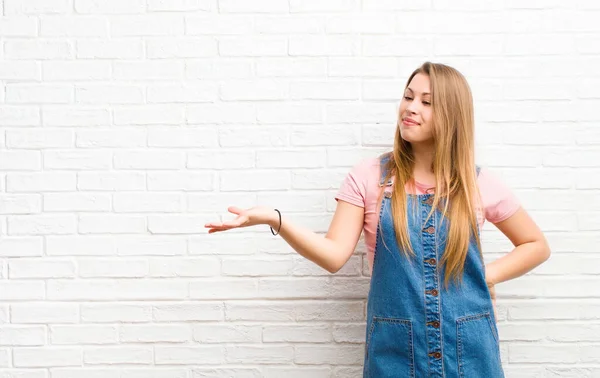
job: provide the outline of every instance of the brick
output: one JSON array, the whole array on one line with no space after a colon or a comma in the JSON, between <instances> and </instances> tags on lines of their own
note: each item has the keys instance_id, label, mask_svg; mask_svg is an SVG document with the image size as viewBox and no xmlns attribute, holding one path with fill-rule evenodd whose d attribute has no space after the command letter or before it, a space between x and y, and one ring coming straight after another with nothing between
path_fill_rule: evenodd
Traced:
<instances>
[{"instance_id":1,"label":"brick","mask_svg":"<svg viewBox=\"0 0 600 378\"><path fill-rule=\"evenodd\" d=\"M17 194L15 195L0 195L0 214L33 214L41 212L41 197L36 194Z\"/></svg>"},{"instance_id":2,"label":"brick","mask_svg":"<svg viewBox=\"0 0 600 378\"><path fill-rule=\"evenodd\" d=\"M222 147L279 147L288 145L290 131L287 127L277 126L262 126L258 127L246 126L237 126L223 125L218 128L219 144ZM299 126L298 128L304 127Z\"/></svg>"},{"instance_id":3,"label":"brick","mask_svg":"<svg viewBox=\"0 0 600 378\"><path fill-rule=\"evenodd\" d=\"M77 228L75 215L66 214L64 215L17 215L9 217L8 222L8 229L9 235L40 235L63 234L74 234Z\"/></svg>"},{"instance_id":4,"label":"brick","mask_svg":"<svg viewBox=\"0 0 600 378\"><path fill-rule=\"evenodd\" d=\"M56 345L68 345L91 344L114 344L118 342L118 337L117 326L92 325L52 325L49 330L50 338L50 343Z\"/></svg>"},{"instance_id":5,"label":"brick","mask_svg":"<svg viewBox=\"0 0 600 378\"><path fill-rule=\"evenodd\" d=\"M215 0L147 0L147 7L148 11L155 11L159 12L166 11L216 11L217 7Z\"/></svg>"},{"instance_id":6,"label":"brick","mask_svg":"<svg viewBox=\"0 0 600 378\"><path fill-rule=\"evenodd\" d=\"M152 258L149 262L149 276L154 277L204 277L219 276L221 264L217 259L211 258Z\"/></svg>"},{"instance_id":7,"label":"brick","mask_svg":"<svg viewBox=\"0 0 600 378\"><path fill-rule=\"evenodd\" d=\"M264 345L260 346L244 345L235 345L231 346L226 346L226 356L227 362L234 363L232 362L253 363L275 364L290 363L293 361L295 352L293 347L290 345Z\"/></svg>"},{"instance_id":8,"label":"brick","mask_svg":"<svg viewBox=\"0 0 600 378\"><path fill-rule=\"evenodd\" d=\"M77 323L79 320L79 305L72 303L37 303L35 304L25 303L19 304L10 304L11 322L17 324L38 324Z\"/></svg>"},{"instance_id":9,"label":"brick","mask_svg":"<svg viewBox=\"0 0 600 378\"><path fill-rule=\"evenodd\" d=\"M227 57L247 57L280 56L286 56L288 52L288 43L287 39L281 37L267 36L248 37L246 36L237 36L235 37L223 37L219 39L219 55Z\"/></svg>"},{"instance_id":10,"label":"brick","mask_svg":"<svg viewBox=\"0 0 600 378\"><path fill-rule=\"evenodd\" d=\"M102 236L81 236L72 235L68 236L46 236L46 253L50 256L109 256L116 255L116 249L114 237Z\"/></svg>"},{"instance_id":11,"label":"brick","mask_svg":"<svg viewBox=\"0 0 600 378\"><path fill-rule=\"evenodd\" d=\"M110 27L110 32L111 36L118 37L147 36L172 36L183 35L184 31L184 20L183 16L176 14L151 14L149 15L137 15L115 16L111 18Z\"/></svg>"},{"instance_id":12,"label":"brick","mask_svg":"<svg viewBox=\"0 0 600 378\"><path fill-rule=\"evenodd\" d=\"M122 363L147 365L153 362L153 351L151 347L140 346L130 347L121 346L117 347L110 347L101 347L95 348L91 347L83 349L83 363L93 365L118 364Z\"/></svg>"},{"instance_id":13,"label":"brick","mask_svg":"<svg viewBox=\"0 0 600 378\"><path fill-rule=\"evenodd\" d=\"M73 146L74 137L72 130L46 128L42 129L36 128L37 129L15 130L6 130L6 144L8 148L38 149L61 148L68 148Z\"/></svg>"},{"instance_id":14,"label":"brick","mask_svg":"<svg viewBox=\"0 0 600 378\"><path fill-rule=\"evenodd\" d=\"M32 257L41 256L43 252L43 241L41 237L3 237L0 241L0 256L5 257Z\"/></svg>"},{"instance_id":15,"label":"brick","mask_svg":"<svg viewBox=\"0 0 600 378\"><path fill-rule=\"evenodd\" d=\"M110 72L111 70L110 63L101 61L55 61L42 61L42 74L43 80L51 82L54 81L64 81L68 82L75 81L83 81L106 80L110 79Z\"/></svg>"},{"instance_id":16,"label":"brick","mask_svg":"<svg viewBox=\"0 0 600 378\"><path fill-rule=\"evenodd\" d=\"M143 57L143 44L141 40L134 38L114 38L110 39L91 39L76 42L76 54L78 59L139 59Z\"/></svg>"},{"instance_id":17,"label":"brick","mask_svg":"<svg viewBox=\"0 0 600 378\"><path fill-rule=\"evenodd\" d=\"M85 191L134 191L145 190L146 186L146 175L142 172L117 172L112 171L108 172L77 172L77 189Z\"/></svg>"},{"instance_id":18,"label":"brick","mask_svg":"<svg viewBox=\"0 0 600 378\"><path fill-rule=\"evenodd\" d=\"M49 367L72 366L80 366L82 362L82 353L80 348L72 347L38 347L18 348L13 351L13 358L14 366L19 368L24 367L30 368L35 367Z\"/></svg>"},{"instance_id":19,"label":"brick","mask_svg":"<svg viewBox=\"0 0 600 378\"><path fill-rule=\"evenodd\" d=\"M10 41L11 40L5 42L4 48L5 50L5 58L11 60L48 60L53 59L60 60L64 60L73 58L73 47L69 42L63 41L41 40L18 40Z\"/></svg>"},{"instance_id":20,"label":"brick","mask_svg":"<svg viewBox=\"0 0 600 378\"><path fill-rule=\"evenodd\" d=\"M183 77L184 69L183 62L159 60L150 60L148 61L118 61L113 64L113 78L119 81L130 81L179 80Z\"/></svg>"},{"instance_id":21,"label":"brick","mask_svg":"<svg viewBox=\"0 0 600 378\"><path fill-rule=\"evenodd\" d=\"M136 193L133 192L129 193L115 194L113 197L113 210L117 213L163 213L180 212L184 209L183 198L180 194L174 193Z\"/></svg>"},{"instance_id":22,"label":"brick","mask_svg":"<svg viewBox=\"0 0 600 378\"><path fill-rule=\"evenodd\" d=\"M50 300L161 300L179 300L185 298L188 292L186 282L156 280L80 280L77 282L66 280L54 280L47 283L47 298Z\"/></svg>"},{"instance_id":23,"label":"brick","mask_svg":"<svg viewBox=\"0 0 600 378\"><path fill-rule=\"evenodd\" d=\"M78 269L78 276L85 278L138 278L145 277L148 273L148 262L141 259L131 259L122 258L118 259L81 259L77 261Z\"/></svg>"},{"instance_id":24,"label":"brick","mask_svg":"<svg viewBox=\"0 0 600 378\"><path fill-rule=\"evenodd\" d=\"M137 128L124 128L112 129L108 129L96 128L88 130L80 130L76 132L75 139L75 146L83 148L126 148L145 147L147 144L147 133L145 130Z\"/></svg>"},{"instance_id":25,"label":"brick","mask_svg":"<svg viewBox=\"0 0 600 378\"><path fill-rule=\"evenodd\" d=\"M119 341L125 343L169 343L186 342L191 339L191 330L189 325L179 324L175 324L171 325L125 325L120 327L119 332Z\"/></svg>"},{"instance_id":26,"label":"brick","mask_svg":"<svg viewBox=\"0 0 600 378\"><path fill-rule=\"evenodd\" d=\"M151 147L199 148L216 148L218 145L217 130L212 128L199 127L197 128L192 128L176 129L172 128L168 129L158 129L150 130L148 134L148 146Z\"/></svg>"},{"instance_id":27,"label":"brick","mask_svg":"<svg viewBox=\"0 0 600 378\"><path fill-rule=\"evenodd\" d=\"M327 2L326 3L314 0L290 0L290 12L295 13L312 12L351 12L359 9L360 5L359 1L355 0L335 0Z\"/></svg>"},{"instance_id":28,"label":"brick","mask_svg":"<svg viewBox=\"0 0 600 378\"><path fill-rule=\"evenodd\" d=\"M36 37L38 34L38 25L37 18L33 16L14 16L10 17L6 17L0 20L0 35L6 37ZM10 41L5 41L5 47L9 42Z\"/></svg>"},{"instance_id":29,"label":"brick","mask_svg":"<svg viewBox=\"0 0 600 378\"><path fill-rule=\"evenodd\" d=\"M159 304L152 307L152 318L154 322L169 322L192 321L221 321L224 317L224 306L222 302L188 302L184 303Z\"/></svg>"},{"instance_id":30,"label":"brick","mask_svg":"<svg viewBox=\"0 0 600 378\"><path fill-rule=\"evenodd\" d=\"M31 14L56 14L69 13L71 4L70 0L6 0L4 4L4 15Z\"/></svg>"},{"instance_id":31,"label":"brick","mask_svg":"<svg viewBox=\"0 0 600 378\"><path fill-rule=\"evenodd\" d=\"M263 339L265 343L269 342L278 343L324 343L331 342L332 340L331 326L328 325L313 324L309 325L268 325L263 327Z\"/></svg>"},{"instance_id":32,"label":"brick","mask_svg":"<svg viewBox=\"0 0 600 378\"><path fill-rule=\"evenodd\" d=\"M361 86L358 81L330 80L326 81L313 81L291 82L291 98L295 100L319 99L322 100L357 100L360 98Z\"/></svg>"},{"instance_id":33,"label":"brick","mask_svg":"<svg viewBox=\"0 0 600 378\"><path fill-rule=\"evenodd\" d=\"M70 150L60 151L45 151L43 155L44 164L44 168L48 170L56 169L61 170L106 170L111 168L112 164L111 159L112 157L110 152L106 151L82 151Z\"/></svg>"},{"instance_id":34,"label":"brick","mask_svg":"<svg viewBox=\"0 0 600 378\"><path fill-rule=\"evenodd\" d=\"M273 35L282 34L288 34L292 35L297 34L307 34L320 33L325 31L325 17L316 17L313 15L257 15L255 18L255 30L260 33Z\"/></svg>"},{"instance_id":35,"label":"brick","mask_svg":"<svg viewBox=\"0 0 600 378\"><path fill-rule=\"evenodd\" d=\"M247 2L243 0L219 0L219 11L222 13L287 13L290 9L288 1L282 0L259 0L251 2Z\"/></svg>"},{"instance_id":36,"label":"brick","mask_svg":"<svg viewBox=\"0 0 600 378\"><path fill-rule=\"evenodd\" d=\"M298 364L331 364L335 365L342 364L349 365L356 364L360 364L364 357L364 346L360 345L350 345L324 346L315 344L297 346L295 351L294 362Z\"/></svg>"},{"instance_id":37,"label":"brick","mask_svg":"<svg viewBox=\"0 0 600 378\"><path fill-rule=\"evenodd\" d=\"M44 122L44 126L75 126L79 127L84 126L104 126L109 124L110 115L107 109L80 107L69 107L65 106L57 107L47 106L42 109L42 115Z\"/></svg>"},{"instance_id":38,"label":"brick","mask_svg":"<svg viewBox=\"0 0 600 378\"><path fill-rule=\"evenodd\" d=\"M41 169L41 155L39 151L30 151L0 151L0 169L6 171L37 171Z\"/></svg>"},{"instance_id":39,"label":"brick","mask_svg":"<svg viewBox=\"0 0 600 378\"><path fill-rule=\"evenodd\" d=\"M0 326L0 345L5 346L41 346L45 344L46 338L46 330L44 326Z\"/></svg>"},{"instance_id":40,"label":"brick","mask_svg":"<svg viewBox=\"0 0 600 378\"><path fill-rule=\"evenodd\" d=\"M205 325L199 324L193 326L193 340L203 344L220 343L260 343L262 340L262 327L259 325L239 325L235 324L229 325L221 325L215 324Z\"/></svg>"},{"instance_id":41,"label":"brick","mask_svg":"<svg viewBox=\"0 0 600 378\"><path fill-rule=\"evenodd\" d=\"M32 106L8 106L4 105L0 107L0 126L39 126L41 122L39 108ZM1 63L0 65L0 72L3 71Z\"/></svg>"},{"instance_id":42,"label":"brick","mask_svg":"<svg viewBox=\"0 0 600 378\"><path fill-rule=\"evenodd\" d=\"M265 58L256 58L256 72L259 77L318 77L325 78L328 70L328 59L324 57L269 57Z\"/></svg>"},{"instance_id":43,"label":"brick","mask_svg":"<svg viewBox=\"0 0 600 378\"><path fill-rule=\"evenodd\" d=\"M82 84L75 87L75 99L77 103L84 104L138 104L143 102L144 93L143 88L139 86L117 85L102 85L92 84L90 85ZM121 128L120 131L126 131Z\"/></svg>"},{"instance_id":44,"label":"brick","mask_svg":"<svg viewBox=\"0 0 600 378\"><path fill-rule=\"evenodd\" d=\"M163 39L148 39L146 42L146 49L147 57L152 59L171 58L175 59L182 58L197 58L218 56L218 49L217 40L213 37L188 37L180 39L167 38Z\"/></svg>"},{"instance_id":45,"label":"brick","mask_svg":"<svg viewBox=\"0 0 600 378\"><path fill-rule=\"evenodd\" d=\"M65 260L45 259L20 259L18 260L9 261L8 268L9 274L9 278L14 279L39 278L75 278L75 266L72 261Z\"/></svg>"},{"instance_id":46,"label":"brick","mask_svg":"<svg viewBox=\"0 0 600 378\"><path fill-rule=\"evenodd\" d=\"M174 84L157 84L149 85L147 89L147 94L148 102L153 103L189 103L212 102L218 99L219 88L216 82L203 81L196 83L193 82L182 85Z\"/></svg>"},{"instance_id":47,"label":"brick","mask_svg":"<svg viewBox=\"0 0 600 378\"><path fill-rule=\"evenodd\" d=\"M159 346L155 347L155 363L158 365L165 365L163 364L174 365L203 364L215 365L225 362L225 350L223 346L209 346L204 345L200 346Z\"/></svg>"},{"instance_id":48,"label":"brick","mask_svg":"<svg viewBox=\"0 0 600 378\"><path fill-rule=\"evenodd\" d=\"M75 37L79 38L94 37L108 37L109 24L106 19L95 17L83 16L71 17L54 16L50 17L41 17L40 22L40 36L45 37Z\"/></svg>"},{"instance_id":49,"label":"brick","mask_svg":"<svg viewBox=\"0 0 600 378\"><path fill-rule=\"evenodd\" d=\"M98 1L96 0L74 0L75 12L82 14L135 14L144 13L146 10L146 2L143 0L133 0L125 2L117 0Z\"/></svg>"},{"instance_id":50,"label":"brick","mask_svg":"<svg viewBox=\"0 0 600 378\"><path fill-rule=\"evenodd\" d=\"M134 304L128 304L110 303L108 304L96 303L81 304L81 321L84 323L113 323L117 322L138 323L150 322L152 319L152 306L144 303Z\"/></svg>"},{"instance_id":51,"label":"brick","mask_svg":"<svg viewBox=\"0 0 600 378\"><path fill-rule=\"evenodd\" d=\"M188 123L195 124L236 123L254 123L256 120L256 108L253 104L237 103L223 103L187 105L186 109L186 119Z\"/></svg>"},{"instance_id":52,"label":"brick","mask_svg":"<svg viewBox=\"0 0 600 378\"><path fill-rule=\"evenodd\" d=\"M117 169L125 169L129 170L134 169L154 170L159 169L179 169L184 167L185 161L185 157L184 153L177 151L143 150L137 151L118 151L113 154L114 167Z\"/></svg>"},{"instance_id":53,"label":"brick","mask_svg":"<svg viewBox=\"0 0 600 378\"><path fill-rule=\"evenodd\" d=\"M309 35L303 36L291 36L289 43L289 52L290 56L328 56L333 57L358 55L359 47L359 41L357 38L350 36L327 36L325 37Z\"/></svg>"},{"instance_id":54,"label":"brick","mask_svg":"<svg viewBox=\"0 0 600 378\"><path fill-rule=\"evenodd\" d=\"M144 233L147 229L145 217L134 215L82 215L79 217L78 228L79 233L84 234L113 233L117 234L138 233Z\"/></svg>"}]
</instances>

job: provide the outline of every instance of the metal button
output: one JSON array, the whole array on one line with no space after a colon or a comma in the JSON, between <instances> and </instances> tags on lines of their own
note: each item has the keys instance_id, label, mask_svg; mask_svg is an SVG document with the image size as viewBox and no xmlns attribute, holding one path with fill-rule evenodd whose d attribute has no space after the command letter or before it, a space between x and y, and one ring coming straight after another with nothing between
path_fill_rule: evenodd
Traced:
<instances>
[{"instance_id":1,"label":"metal button","mask_svg":"<svg viewBox=\"0 0 600 378\"><path fill-rule=\"evenodd\" d=\"M428 324L435 328L439 328L440 326L440 325L439 321L431 321L433 322L429 322Z\"/></svg>"},{"instance_id":2,"label":"metal button","mask_svg":"<svg viewBox=\"0 0 600 378\"><path fill-rule=\"evenodd\" d=\"M426 261L431 265L435 265L437 262L435 258L431 258Z\"/></svg>"},{"instance_id":3,"label":"metal button","mask_svg":"<svg viewBox=\"0 0 600 378\"><path fill-rule=\"evenodd\" d=\"M424 200L421 202L430 206L432 205L434 200L433 196L428 197L426 200Z\"/></svg>"},{"instance_id":4,"label":"metal button","mask_svg":"<svg viewBox=\"0 0 600 378\"><path fill-rule=\"evenodd\" d=\"M435 227L431 226L423 230L426 232L430 234L433 234L435 231Z\"/></svg>"},{"instance_id":5,"label":"metal button","mask_svg":"<svg viewBox=\"0 0 600 378\"><path fill-rule=\"evenodd\" d=\"M438 292L436 289L433 289L425 292L428 294L431 294L433 296L438 296L439 293Z\"/></svg>"},{"instance_id":6,"label":"metal button","mask_svg":"<svg viewBox=\"0 0 600 378\"><path fill-rule=\"evenodd\" d=\"M428 354L430 355L428 356L433 357L437 359L440 359L442 355L441 354L440 352L433 352Z\"/></svg>"}]
</instances>

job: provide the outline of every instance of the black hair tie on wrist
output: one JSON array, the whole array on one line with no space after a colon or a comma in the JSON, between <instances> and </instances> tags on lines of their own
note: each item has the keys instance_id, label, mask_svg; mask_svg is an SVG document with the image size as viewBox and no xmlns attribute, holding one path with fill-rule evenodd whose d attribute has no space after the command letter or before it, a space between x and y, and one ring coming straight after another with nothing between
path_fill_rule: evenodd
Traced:
<instances>
[{"instance_id":1,"label":"black hair tie on wrist","mask_svg":"<svg viewBox=\"0 0 600 378\"><path fill-rule=\"evenodd\" d=\"M281 218L281 214L279 210L277 209L273 209L278 212L279 218L279 226L276 234L271 226L270 228L273 235L278 235L280 231L281 227L281 222L282 224Z\"/></svg>"}]
</instances>

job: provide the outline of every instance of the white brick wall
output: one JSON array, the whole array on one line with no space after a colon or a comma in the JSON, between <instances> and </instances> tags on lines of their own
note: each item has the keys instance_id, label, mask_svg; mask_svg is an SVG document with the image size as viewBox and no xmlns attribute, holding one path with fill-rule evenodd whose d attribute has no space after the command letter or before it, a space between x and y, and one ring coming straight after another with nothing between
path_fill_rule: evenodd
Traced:
<instances>
[{"instance_id":1,"label":"white brick wall","mask_svg":"<svg viewBox=\"0 0 600 378\"><path fill-rule=\"evenodd\" d=\"M446 63L461 69L473 88L476 104L478 161L502 175L546 232L554 253L552 259L529 276L498 286L501 347L507 377L600 377L600 184L600 8L598 1L563 1L231 0L2 0L0 24L0 378L226 378L348 378L361 376L366 298L369 280L362 241L347 265L334 277L301 257L263 227L207 236L203 223L226 216L226 206L274 205L301 224L324 233L336 204L332 198L348 169L361 159L385 151L391 146L395 113L407 75L426 59ZM510 250L510 244L489 224L484 233L486 259L493 259Z\"/></svg>"}]
</instances>

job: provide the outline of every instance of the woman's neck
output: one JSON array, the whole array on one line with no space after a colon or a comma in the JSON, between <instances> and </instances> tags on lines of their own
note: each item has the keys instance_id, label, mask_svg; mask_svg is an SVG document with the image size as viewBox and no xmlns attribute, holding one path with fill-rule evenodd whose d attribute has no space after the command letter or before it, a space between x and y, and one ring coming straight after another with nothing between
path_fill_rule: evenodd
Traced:
<instances>
[{"instance_id":1,"label":"woman's neck","mask_svg":"<svg viewBox=\"0 0 600 378\"><path fill-rule=\"evenodd\" d=\"M427 183L431 183L431 179L434 178L433 169L434 149L433 144L423 145L425 144L411 144L413 154L414 158L414 170L413 174L416 181Z\"/></svg>"}]
</instances>

